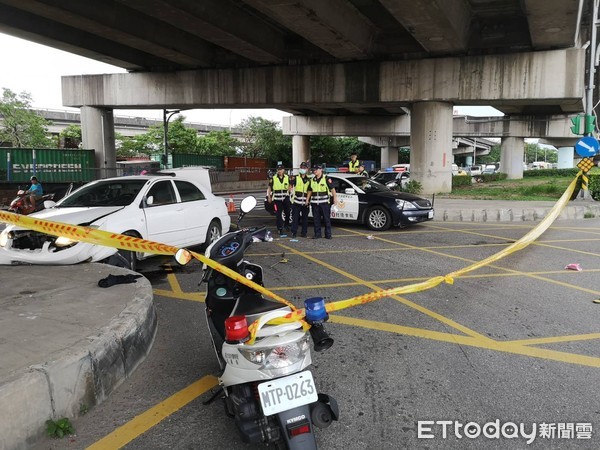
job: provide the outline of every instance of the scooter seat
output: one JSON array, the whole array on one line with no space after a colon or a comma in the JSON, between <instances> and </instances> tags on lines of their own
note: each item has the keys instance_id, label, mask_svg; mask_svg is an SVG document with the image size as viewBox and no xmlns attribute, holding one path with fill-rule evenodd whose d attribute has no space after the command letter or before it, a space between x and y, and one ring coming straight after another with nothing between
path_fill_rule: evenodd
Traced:
<instances>
[{"instance_id":1,"label":"scooter seat","mask_svg":"<svg viewBox=\"0 0 600 450\"><path fill-rule=\"evenodd\" d=\"M279 309L285 306L281 303L263 298L261 294L254 292L241 295L231 315L242 315L249 316L263 313Z\"/></svg>"}]
</instances>

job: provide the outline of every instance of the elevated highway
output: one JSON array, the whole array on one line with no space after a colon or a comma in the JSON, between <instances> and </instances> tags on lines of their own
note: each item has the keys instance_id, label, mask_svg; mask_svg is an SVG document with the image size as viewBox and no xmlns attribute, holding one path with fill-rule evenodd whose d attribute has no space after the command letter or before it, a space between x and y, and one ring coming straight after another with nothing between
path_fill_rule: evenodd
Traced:
<instances>
[{"instance_id":1,"label":"elevated highway","mask_svg":"<svg viewBox=\"0 0 600 450\"><path fill-rule=\"evenodd\" d=\"M427 192L449 192L451 185L452 109L454 105L491 105L508 115L562 115L584 111L586 50L583 45L589 38L592 0L293 0L99 0L91 3L68 0L0 0L0 31L126 68L130 73L63 77L63 105L81 107L84 145L98 149L98 164L114 159L113 109L174 108L277 108L301 116L356 116L363 118L410 115L413 176L421 182ZM311 157L307 135L294 136L294 162ZM504 157L520 162L522 154L517 145L510 145ZM521 173L510 168L510 177L519 177Z\"/></svg>"}]
</instances>

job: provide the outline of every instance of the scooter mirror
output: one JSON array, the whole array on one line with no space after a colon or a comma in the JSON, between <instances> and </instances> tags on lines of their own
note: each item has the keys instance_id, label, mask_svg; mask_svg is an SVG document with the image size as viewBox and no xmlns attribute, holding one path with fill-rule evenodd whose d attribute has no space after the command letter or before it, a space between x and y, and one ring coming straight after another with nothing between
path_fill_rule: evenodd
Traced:
<instances>
[{"instance_id":1,"label":"scooter mirror","mask_svg":"<svg viewBox=\"0 0 600 450\"><path fill-rule=\"evenodd\" d=\"M188 250L184 249L181 249L176 252L175 257L176 261L180 264L182 265L186 265L188 263L192 260L192 255Z\"/></svg>"},{"instance_id":2,"label":"scooter mirror","mask_svg":"<svg viewBox=\"0 0 600 450\"><path fill-rule=\"evenodd\" d=\"M255 208L257 204L257 199L253 196L248 196L241 201L240 207L241 211L245 214L249 212Z\"/></svg>"}]
</instances>

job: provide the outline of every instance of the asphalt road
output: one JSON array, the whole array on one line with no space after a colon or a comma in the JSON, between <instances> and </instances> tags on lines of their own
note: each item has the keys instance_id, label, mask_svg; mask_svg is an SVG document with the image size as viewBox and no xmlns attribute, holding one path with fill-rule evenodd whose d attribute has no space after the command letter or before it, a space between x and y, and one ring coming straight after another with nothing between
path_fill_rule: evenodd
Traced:
<instances>
[{"instance_id":1,"label":"asphalt road","mask_svg":"<svg viewBox=\"0 0 600 450\"><path fill-rule=\"evenodd\" d=\"M316 435L322 449L477 448L600 448L600 396L597 386L600 363L600 313L598 275L600 268L600 220L592 219L575 222L559 221L531 246L454 281L423 292L387 298L332 314L328 329L336 343L328 351L314 354L313 374L320 390L338 398L342 419ZM153 350L145 362L108 400L73 422L78 436L60 441L44 440L37 449L115 448L127 442L126 449L197 449L258 448L240 442L233 420L227 417L220 401L204 406L218 369L204 323L200 264L173 267L169 258L155 258L142 263L140 270L153 284L159 319L159 330ZM255 244L245 256L265 268L265 284L280 295L300 305L303 299L319 295L332 302L376 290L419 282L460 269L501 250L536 226L532 221L521 224L432 222L410 228L371 235L365 228L354 226L334 227L333 240L285 239ZM249 215L246 224L274 224L274 218L259 210ZM467 438L461 426L469 422L472 434L487 423L492 423L476 437ZM583 271L565 270L569 263L579 263ZM531 446L526 436L537 430ZM427 422L449 421L444 439L444 424ZM523 427L515 431L509 423Z\"/></svg>"}]
</instances>

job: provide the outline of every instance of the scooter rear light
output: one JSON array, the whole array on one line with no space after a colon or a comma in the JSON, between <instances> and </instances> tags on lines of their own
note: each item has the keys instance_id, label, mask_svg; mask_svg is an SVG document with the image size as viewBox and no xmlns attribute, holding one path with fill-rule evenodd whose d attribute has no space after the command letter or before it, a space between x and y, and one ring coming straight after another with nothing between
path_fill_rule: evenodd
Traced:
<instances>
[{"instance_id":1,"label":"scooter rear light","mask_svg":"<svg viewBox=\"0 0 600 450\"><path fill-rule=\"evenodd\" d=\"M226 319L225 321L226 341L229 343L234 344L244 342L249 339L249 333L248 328L247 321L245 316L239 315L241 316L233 316Z\"/></svg>"},{"instance_id":2,"label":"scooter rear light","mask_svg":"<svg viewBox=\"0 0 600 450\"><path fill-rule=\"evenodd\" d=\"M324 298L320 297L315 297L304 300L306 314L306 318L308 322L318 322L322 321L327 320L328 316L325 306Z\"/></svg>"},{"instance_id":3,"label":"scooter rear light","mask_svg":"<svg viewBox=\"0 0 600 450\"><path fill-rule=\"evenodd\" d=\"M288 435L291 439L292 438L299 435L309 433L311 432L310 425L307 420L306 422L296 423L292 425L287 426Z\"/></svg>"}]
</instances>

